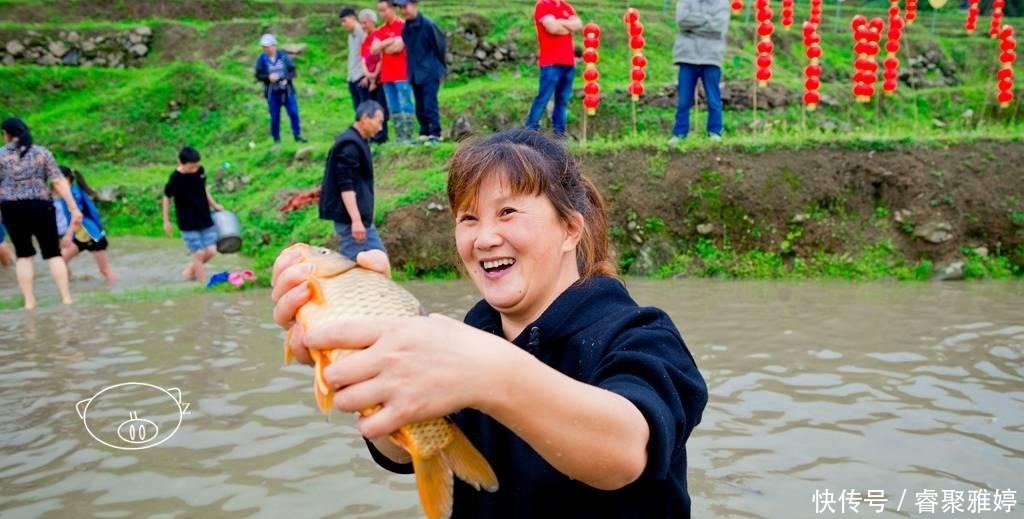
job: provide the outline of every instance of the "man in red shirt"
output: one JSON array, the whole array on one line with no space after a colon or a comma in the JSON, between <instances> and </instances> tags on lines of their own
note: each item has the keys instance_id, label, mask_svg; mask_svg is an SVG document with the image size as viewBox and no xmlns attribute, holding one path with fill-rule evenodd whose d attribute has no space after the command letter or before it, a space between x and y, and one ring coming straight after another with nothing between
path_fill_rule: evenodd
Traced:
<instances>
[{"instance_id":1,"label":"man in red shirt","mask_svg":"<svg viewBox=\"0 0 1024 519\"><path fill-rule=\"evenodd\" d=\"M571 5L563 0L538 0L535 7L534 17L539 47L538 64L540 68L540 76L538 93L531 106L526 123L526 128L539 129L539 123L549 100L554 94L555 100L554 111L552 115L552 126L556 136L565 136L568 104L571 97L575 70L575 62L573 32L582 31L582 22Z\"/></svg>"},{"instance_id":2,"label":"man in red shirt","mask_svg":"<svg viewBox=\"0 0 1024 519\"><path fill-rule=\"evenodd\" d=\"M403 144L412 143L412 135L414 120L413 94L409 81L406 50L402 36L404 22L396 14L394 0L380 0L377 5L382 22L381 27L376 30L372 36L371 53L381 56L381 70L378 80L382 85L398 143Z\"/></svg>"}]
</instances>

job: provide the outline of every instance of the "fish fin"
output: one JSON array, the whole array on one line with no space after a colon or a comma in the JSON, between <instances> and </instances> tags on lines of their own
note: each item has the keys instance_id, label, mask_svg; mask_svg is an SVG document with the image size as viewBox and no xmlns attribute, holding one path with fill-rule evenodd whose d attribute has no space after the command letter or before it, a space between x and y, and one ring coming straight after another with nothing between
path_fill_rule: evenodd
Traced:
<instances>
[{"instance_id":1,"label":"fish fin","mask_svg":"<svg viewBox=\"0 0 1024 519\"><path fill-rule=\"evenodd\" d=\"M322 351L310 349L310 353L315 363L314 388L314 392L317 405L320 411L325 414L328 414L333 406L333 392L327 384L323 375L323 371L329 363L329 359Z\"/></svg>"},{"instance_id":2,"label":"fish fin","mask_svg":"<svg viewBox=\"0 0 1024 519\"><path fill-rule=\"evenodd\" d=\"M441 452L447 464L459 479L479 490L482 489L490 492L498 491L498 481L496 475L485 458L472 444L456 424L449 422L452 432L452 440Z\"/></svg>"},{"instance_id":3,"label":"fish fin","mask_svg":"<svg viewBox=\"0 0 1024 519\"><path fill-rule=\"evenodd\" d=\"M453 504L453 478L452 471L441 456L436 454L425 458L413 450L411 454L420 501L425 515L428 519L447 519L451 516Z\"/></svg>"},{"instance_id":4,"label":"fish fin","mask_svg":"<svg viewBox=\"0 0 1024 519\"><path fill-rule=\"evenodd\" d=\"M319 278L310 276L307 280L309 289L311 296L310 302L318 305L322 305L326 303L326 300L323 288Z\"/></svg>"},{"instance_id":5,"label":"fish fin","mask_svg":"<svg viewBox=\"0 0 1024 519\"><path fill-rule=\"evenodd\" d=\"M286 336L284 347L284 364L286 365L290 364L293 360L293 355L289 347L291 340L292 329L289 329Z\"/></svg>"}]
</instances>

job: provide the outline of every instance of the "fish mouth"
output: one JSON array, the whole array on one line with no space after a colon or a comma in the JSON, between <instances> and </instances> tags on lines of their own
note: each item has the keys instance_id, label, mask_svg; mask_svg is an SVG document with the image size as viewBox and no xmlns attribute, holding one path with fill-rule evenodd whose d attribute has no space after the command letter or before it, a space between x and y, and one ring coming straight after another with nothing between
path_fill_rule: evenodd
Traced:
<instances>
[{"instance_id":1,"label":"fish mouth","mask_svg":"<svg viewBox=\"0 0 1024 519\"><path fill-rule=\"evenodd\" d=\"M516 264L516 259L509 257L501 257L499 258L494 258L483 260L479 262L480 266L486 274L496 274L507 270Z\"/></svg>"}]
</instances>

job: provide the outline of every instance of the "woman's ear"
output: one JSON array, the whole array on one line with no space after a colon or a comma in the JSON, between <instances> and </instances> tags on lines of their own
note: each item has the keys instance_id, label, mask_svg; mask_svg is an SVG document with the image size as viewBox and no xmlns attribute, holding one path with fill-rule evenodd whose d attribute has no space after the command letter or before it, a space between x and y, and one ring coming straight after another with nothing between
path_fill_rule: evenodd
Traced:
<instances>
[{"instance_id":1,"label":"woman's ear","mask_svg":"<svg viewBox=\"0 0 1024 519\"><path fill-rule=\"evenodd\" d=\"M566 237L563 244L563 251L570 251L574 250L581 240L583 235L585 223L582 214L577 211L568 216L566 223Z\"/></svg>"}]
</instances>

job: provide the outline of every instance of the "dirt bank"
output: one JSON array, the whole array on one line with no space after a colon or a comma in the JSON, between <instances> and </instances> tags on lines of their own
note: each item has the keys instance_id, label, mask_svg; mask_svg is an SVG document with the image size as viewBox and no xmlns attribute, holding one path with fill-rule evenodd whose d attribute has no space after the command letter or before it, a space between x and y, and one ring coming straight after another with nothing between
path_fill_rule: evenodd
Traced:
<instances>
[{"instance_id":1,"label":"dirt bank","mask_svg":"<svg viewBox=\"0 0 1024 519\"><path fill-rule=\"evenodd\" d=\"M945 147L901 147L890 149L850 149L830 148L754 151L725 147L708 148L684 153L642 149L577 155L586 173L594 178L607 199L615 248L631 273L646 274L673 260L675 255L700 241L741 253L756 250L778 254L787 261L824 254L857 256L870 247L885 243L911 263L926 259L938 266L959 260L967 247L1009 257L1013 263L1024 266L1024 143L978 142ZM443 199L434 198L390 212L381 231L397 263L411 263L419 269L453 266L452 220L448 212L427 208L430 203L446 204Z\"/></svg>"}]
</instances>

